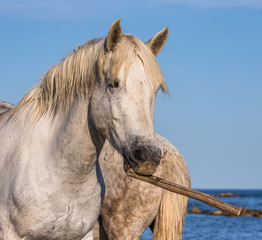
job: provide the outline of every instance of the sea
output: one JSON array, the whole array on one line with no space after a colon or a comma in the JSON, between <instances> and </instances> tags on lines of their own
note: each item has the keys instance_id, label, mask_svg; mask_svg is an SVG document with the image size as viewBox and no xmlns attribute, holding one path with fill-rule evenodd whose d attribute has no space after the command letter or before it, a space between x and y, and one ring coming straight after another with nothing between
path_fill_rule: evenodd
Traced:
<instances>
[{"instance_id":1,"label":"sea","mask_svg":"<svg viewBox=\"0 0 262 240\"><path fill-rule=\"evenodd\" d=\"M186 217L186 221L182 240L253 240L262 240L262 218L250 216L242 217L232 217L224 216L188 214ZM262 210L262 190L237 190L224 189L220 190L199 190L199 191L213 195L214 194L229 193L238 194L241 196L223 197L216 197L219 199L229 204L251 209ZM202 211L213 211L217 209L204 203L193 199L189 199L188 209L191 209L197 205ZM152 232L148 227L140 239L141 240L152 240Z\"/></svg>"}]
</instances>

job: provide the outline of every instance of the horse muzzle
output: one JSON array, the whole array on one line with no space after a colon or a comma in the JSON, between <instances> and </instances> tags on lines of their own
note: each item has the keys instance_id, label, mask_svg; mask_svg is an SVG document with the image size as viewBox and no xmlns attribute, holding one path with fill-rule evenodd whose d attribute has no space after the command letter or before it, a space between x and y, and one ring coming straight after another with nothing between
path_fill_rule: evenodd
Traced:
<instances>
[{"instance_id":1,"label":"horse muzzle","mask_svg":"<svg viewBox=\"0 0 262 240\"><path fill-rule=\"evenodd\" d=\"M125 162L124 167L126 172L128 170L129 166L138 174L143 175L150 175L154 174L156 170L160 163L161 157L161 152L160 148L153 146L135 146L137 147L131 149L128 155L124 154L125 158Z\"/></svg>"}]
</instances>

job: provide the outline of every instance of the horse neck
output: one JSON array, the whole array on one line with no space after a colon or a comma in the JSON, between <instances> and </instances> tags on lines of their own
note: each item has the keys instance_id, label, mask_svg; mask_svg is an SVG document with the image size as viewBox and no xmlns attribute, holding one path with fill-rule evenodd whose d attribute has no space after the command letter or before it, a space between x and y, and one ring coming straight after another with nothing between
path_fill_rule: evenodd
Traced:
<instances>
[{"instance_id":1,"label":"horse neck","mask_svg":"<svg viewBox=\"0 0 262 240\"><path fill-rule=\"evenodd\" d=\"M57 174L63 174L62 178L67 178L71 181L83 181L88 175L88 173L95 169L95 165L98 153L102 147L102 143L90 119L88 111L88 102L85 100L73 100L67 110L60 110L54 117L50 116L44 116L44 118L39 120L39 123L36 123L37 132L38 132L45 121L48 123L43 125L45 125L50 127L49 133L44 136L52 156L51 160L57 170Z\"/></svg>"},{"instance_id":2,"label":"horse neck","mask_svg":"<svg viewBox=\"0 0 262 240\"><path fill-rule=\"evenodd\" d=\"M93 124L89 115L88 106L88 102L84 100L78 100L73 102L67 114L62 119L57 137L57 146L61 155L68 163L68 168L77 173L78 174L85 174L90 171L95 164L98 155L102 147L103 143L96 130Z\"/></svg>"}]
</instances>

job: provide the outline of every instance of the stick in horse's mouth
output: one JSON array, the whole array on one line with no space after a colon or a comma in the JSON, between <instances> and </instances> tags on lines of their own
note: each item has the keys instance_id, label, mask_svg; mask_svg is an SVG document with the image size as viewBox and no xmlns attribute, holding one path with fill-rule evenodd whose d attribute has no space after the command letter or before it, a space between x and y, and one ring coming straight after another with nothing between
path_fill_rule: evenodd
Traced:
<instances>
[{"instance_id":1,"label":"stick in horse's mouth","mask_svg":"<svg viewBox=\"0 0 262 240\"><path fill-rule=\"evenodd\" d=\"M230 205L211 196L211 195L200 192L183 186L163 179L152 175L150 176L145 176L136 174L133 169L129 168L127 172L127 175L133 178L135 178L146 182L157 186L175 193L183 195L203 202L227 212L234 215L239 216L240 212L241 212L242 208L235 206Z\"/></svg>"}]
</instances>

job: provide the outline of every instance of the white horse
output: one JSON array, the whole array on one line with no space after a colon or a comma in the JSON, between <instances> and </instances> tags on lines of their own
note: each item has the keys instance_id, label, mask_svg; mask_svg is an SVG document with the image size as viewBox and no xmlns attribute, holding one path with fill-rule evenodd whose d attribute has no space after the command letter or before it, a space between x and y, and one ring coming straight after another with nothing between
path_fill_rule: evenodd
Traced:
<instances>
[{"instance_id":1,"label":"white horse","mask_svg":"<svg viewBox=\"0 0 262 240\"><path fill-rule=\"evenodd\" d=\"M132 35L123 35L119 19L111 25L106 39L96 39L86 43L69 55L59 64L51 68L45 75L40 83L32 90L28 92L18 105L0 115L0 197L0 239L64 239L92 239L94 225L99 215L104 193L104 185L97 159L106 139L125 157L125 161L138 173L147 175L155 172L161 158L161 151L155 138L153 123L153 115L156 92L160 89L167 92L167 87L160 68L156 61L155 56L162 48L166 41L168 33L167 27L157 34L145 44Z\"/></svg>"},{"instance_id":2,"label":"white horse","mask_svg":"<svg viewBox=\"0 0 262 240\"><path fill-rule=\"evenodd\" d=\"M144 182L128 177L123 169L124 157L118 152L106 141L99 156L99 162L105 184L106 192L100 215L99 226L96 224L94 235L96 240L119 240L123 239L138 240L149 225L153 232L153 240L165 240L167 239L178 240L182 239L183 231L187 209L187 198L181 195L175 194ZM190 178L188 170L184 160L182 156L173 144L164 138L156 134L156 138L159 144L163 154L159 165L154 175L180 184L185 186L190 187ZM0 113L14 107L12 104L0 101Z\"/></svg>"}]
</instances>

